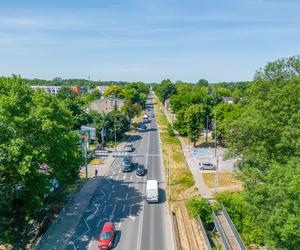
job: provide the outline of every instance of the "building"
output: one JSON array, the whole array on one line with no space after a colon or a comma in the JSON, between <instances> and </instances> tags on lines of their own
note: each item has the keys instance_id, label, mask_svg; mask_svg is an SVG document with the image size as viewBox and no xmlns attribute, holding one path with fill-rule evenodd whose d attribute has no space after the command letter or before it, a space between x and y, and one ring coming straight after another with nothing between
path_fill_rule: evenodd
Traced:
<instances>
[{"instance_id":1,"label":"building","mask_svg":"<svg viewBox=\"0 0 300 250\"><path fill-rule=\"evenodd\" d=\"M83 93L88 93L89 91L89 87L85 86L31 86L31 88L35 90L37 89L41 89L48 93L52 95L56 95L59 89L63 87L67 87L79 95L81 95Z\"/></svg>"},{"instance_id":2,"label":"building","mask_svg":"<svg viewBox=\"0 0 300 250\"><path fill-rule=\"evenodd\" d=\"M31 87L33 90L40 89L44 90L45 92L50 94L52 95L56 95L58 91L62 86L31 86Z\"/></svg>"},{"instance_id":3,"label":"building","mask_svg":"<svg viewBox=\"0 0 300 250\"><path fill-rule=\"evenodd\" d=\"M81 95L81 87L79 86L69 86L70 89L79 95Z\"/></svg>"},{"instance_id":4,"label":"building","mask_svg":"<svg viewBox=\"0 0 300 250\"><path fill-rule=\"evenodd\" d=\"M124 104L125 101L126 100L117 98L113 95L108 98L104 98L91 102L90 109L98 112L99 113L107 113L113 111L115 107L119 110Z\"/></svg>"},{"instance_id":5,"label":"building","mask_svg":"<svg viewBox=\"0 0 300 250\"><path fill-rule=\"evenodd\" d=\"M225 103L232 104L234 103L234 98L232 97L223 97L223 100Z\"/></svg>"},{"instance_id":6,"label":"building","mask_svg":"<svg viewBox=\"0 0 300 250\"><path fill-rule=\"evenodd\" d=\"M109 86L98 86L96 87L98 91L99 89L99 91L102 95L103 93Z\"/></svg>"}]
</instances>

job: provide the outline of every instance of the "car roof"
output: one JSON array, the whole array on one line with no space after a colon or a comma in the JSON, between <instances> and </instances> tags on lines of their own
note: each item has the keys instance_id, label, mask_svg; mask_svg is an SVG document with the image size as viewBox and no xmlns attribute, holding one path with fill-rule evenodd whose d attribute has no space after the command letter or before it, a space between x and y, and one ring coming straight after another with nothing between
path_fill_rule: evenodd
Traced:
<instances>
[{"instance_id":1,"label":"car roof","mask_svg":"<svg viewBox=\"0 0 300 250\"><path fill-rule=\"evenodd\" d=\"M211 164L213 163L207 162L199 162L202 164Z\"/></svg>"},{"instance_id":2,"label":"car roof","mask_svg":"<svg viewBox=\"0 0 300 250\"><path fill-rule=\"evenodd\" d=\"M127 143L126 146L132 146L132 143Z\"/></svg>"},{"instance_id":3,"label":"car roof","mask_svg":"<svg viewBox=\"0 0 300 250\"><path fill-rule=\"evenodd\" d=\"M110 222L107 222L103 225L102 232L110 232L111 231L113 227L113 223L109 221Z\"/></svg>"}]
</instances>

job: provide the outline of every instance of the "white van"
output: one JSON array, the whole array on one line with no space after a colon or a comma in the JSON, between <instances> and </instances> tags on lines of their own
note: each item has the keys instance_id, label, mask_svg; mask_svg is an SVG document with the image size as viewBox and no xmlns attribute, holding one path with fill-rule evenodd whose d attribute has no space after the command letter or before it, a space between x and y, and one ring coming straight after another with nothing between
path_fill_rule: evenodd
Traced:
<instances>
[{"instance_id":1,"label":"white van","mask_svg":"<svg viewBox=\"0 0 300 250\"><path fill-rule=\"evenodd\" d=\"M159 201L158 186L158 181L156 180L149 180L147 181L146 190L146 199L148 203L153 202L157 202Z\"/></svg>"}]
</instances>

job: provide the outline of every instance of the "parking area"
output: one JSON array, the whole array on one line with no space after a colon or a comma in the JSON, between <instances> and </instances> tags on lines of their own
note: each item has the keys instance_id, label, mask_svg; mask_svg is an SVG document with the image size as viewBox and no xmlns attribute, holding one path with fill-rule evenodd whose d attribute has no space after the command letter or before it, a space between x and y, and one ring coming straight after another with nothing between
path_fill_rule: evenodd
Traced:
<instances>
[{"instance_id":1,"label":"parking area","mask_svg":"<svg viewBox=\"0 0 300 250\"><path fill-rule=\"evenodd\" d=\"M197 170L205 172L212 172L212 170L200 170L199 162L209 162L214 164L217 165L217 160L215 156L214 158L214 149L212 148L203 148L195 149L186 145L185 144L184 151L187 160L191 163L190 168L194 170ZM220 172L233 172L234 164L237 160L238 159L232 159L224 160L223 157L225 152L225 148L218 148L217 151L218 160L219 160L218 164L218 168Z\"/></svg>"}]
</instances>

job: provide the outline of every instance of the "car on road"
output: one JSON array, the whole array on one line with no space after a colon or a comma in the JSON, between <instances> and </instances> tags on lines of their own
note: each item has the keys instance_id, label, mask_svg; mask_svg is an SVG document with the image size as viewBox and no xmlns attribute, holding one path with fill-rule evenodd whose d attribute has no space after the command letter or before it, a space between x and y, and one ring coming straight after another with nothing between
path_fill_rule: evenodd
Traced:
<instances>
[{"instance_id":1,"label":"car on road","mask_svg":"<svg viewBox=\"0 0 300 250\"><path fill-rule=\"evenodd\" d=\"M111 249L113 246L113 242L115 237L115 233L116 231L113 222L109 221L107 222L105 222L105 224L103 226L98 239L98 246L100 250L109 249Z\"/></svg>"},{"instance_id":2,"label":"car on road","mask_svg":"<svg viewBox=\"0 0 300 250\"><path fill-rule=\"evenodd\" d=\"M144 166L140 164L138 164L136 171L136 175L140 176L144 176L146 172L146 171Z\"/></svg>"},{"instance_id":3,"label":"car on road","mask_svg":"<svg viewBox=\"0 0 300 250\"><path fill-rule=\"evenodd\" d=\"M122 163L122 172L130 172L132 169L132 161L131 157L124 157Z\"/></svg>"},{"instance_id":4,"label":"car on road","mask_svg":"<svg viewBox=\"0 0 300 250\"><path fill-rule=\"evenodd\" d=\"M200 162L199 165L201 170L216 170L216 165L212 164L214 163L206 162Z\"/></svg>"},{"instance_id":5,"label":"car on road","mask_svg":"<svg viewBox=\"0 0 300 250\"><path fill-rule=\"evenodd\" d=\"M127 152L132 152L134 150L133 145L132 143L128 143L128 145L127 143L124 150Z\"/></svg>"}]
</instances>

